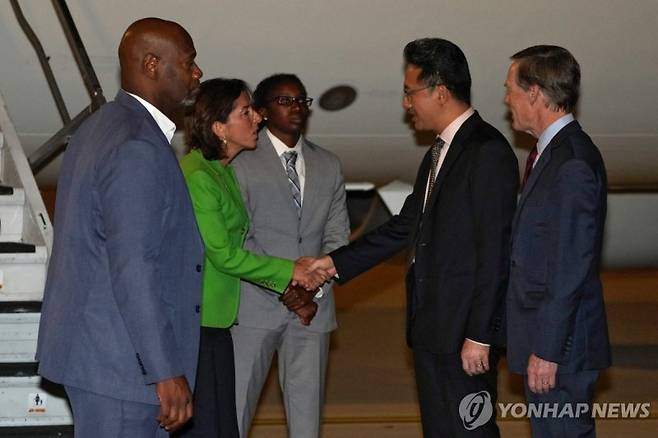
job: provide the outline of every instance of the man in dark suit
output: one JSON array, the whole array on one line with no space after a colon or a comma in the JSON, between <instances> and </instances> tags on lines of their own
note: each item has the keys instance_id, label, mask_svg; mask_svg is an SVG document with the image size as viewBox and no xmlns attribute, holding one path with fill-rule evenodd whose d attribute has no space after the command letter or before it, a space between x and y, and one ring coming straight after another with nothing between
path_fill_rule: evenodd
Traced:
<instances>
[{"instance_id":1,"label":"man in dark suit","mask_svg":"<svg viewBox=\"0 0 658 438\"><path fill-rule=\"evenodd\" d=\"M418 130L430 130L438 136L421 163L412 194L408 196L401 211L387 223L348 246L340 248L316 262L328 268L334 265L341 281L346 281L405 248L412 251L412 261L407 274L407 337L414 354L417 383L424 437L499 436L495 420L497 345L501 340L501 315L507 283L509 237L518 184L518 163L506 139L494 128L483 120L470 106L471 79L466 59L462 51L451 42L440 39L421 39L409 43L404 50L405 72L403 105Z\"/></svg>"},{"instance_id":2,"label":"man in dark suit","mask_svg":"<svg viewBox=\"0 0 658 438\"><path fill-rule=\"evenodd\" d=\"M606 205L607 182L605 168L599 151L572 115L579 97L580 71L578 63L566 49L554 46L535 46L514 54L507 76L505 101L510 110L515 130L527 132L539 140L529 155L519 205L513 223L510 278L507 299L508 337L508 359L510 370L524 375L528 403L591 403L598 370L610 366L610 351L599 269ZM594 419L588 413L577 418L530 418L534 437L551 437L594 436Z\"/></svg>"},{"instance_id":3,"label":"man in dark suit","mask_svg":"<svg viewBox=\"0 0 658 438\"><path fill-rule=\"evenodd\" d=\"M78 129L67 149L59 176L56 206L54 246L45 289L37 351L40 375L64 385L72 407L76 437L162 437L183 425L192 414L190 387L194 382L198 352L200 291L203 250L187 189L170 142L184 103L190 98L203 74L194 62L196 53L191 37L179 24L149 17L132 24L124 34L119 49L122 88L114 101L103 106Z\"/></svg>"}]
</instances>

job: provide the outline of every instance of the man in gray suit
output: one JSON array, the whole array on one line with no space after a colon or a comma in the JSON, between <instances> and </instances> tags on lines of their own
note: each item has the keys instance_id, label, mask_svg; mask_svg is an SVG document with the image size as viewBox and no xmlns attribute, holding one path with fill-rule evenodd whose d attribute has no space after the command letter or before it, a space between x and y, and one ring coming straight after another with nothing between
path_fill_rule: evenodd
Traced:
<instances>
[{"instance_id":1,"label":"man in gray suit","mask_svg":"<svg viewBox=\"0 0 658 438\"><path fill-rule=\"evenodd\" d=\"M122 88L114 101L103 106L80 127L68 146L60 172L56 204L54 246L45 289L37 351L40 375L64 385L72 407L76 437L114 438L166 436L184 424L192 416L191 386L194 382L198 352L200 291L203 250L187 189L170 143L183 107L198 87L202 73L194 61L196 53L190 36L179 24L149 17L134 23L124 33L119 49Z\"/></svg>"},{"instance_id":2,"label":"man in gray suit","mask_svg":"<svg viewBox=\"0 0 658 438\"><path fill-rule=\"evenodd\" d=\"M241 154L233 161L251 222L244 248L258 253L295 259L304 255L319 255L344 245L348 242L349 224L345 200L345 191L340 162L336 156L305 139L302 134L309 114L309 106L312 102L298 77L291 74L278 74L261 81L254 93L255 105L265 120L265 127L260 133L256 151ZM318 305L317 314L308 327L303 326L295 313L286 309L273 294L252 284L242 282L239 324L232 328L236 365L236 405L241 436L247 437L256 407L275 352L278 356L279 381L282 389L290 436L295 438L318 437L319 433L330 333L336 327L334 296L328 284L313 298Z\"/></svg>"}]
</instances>

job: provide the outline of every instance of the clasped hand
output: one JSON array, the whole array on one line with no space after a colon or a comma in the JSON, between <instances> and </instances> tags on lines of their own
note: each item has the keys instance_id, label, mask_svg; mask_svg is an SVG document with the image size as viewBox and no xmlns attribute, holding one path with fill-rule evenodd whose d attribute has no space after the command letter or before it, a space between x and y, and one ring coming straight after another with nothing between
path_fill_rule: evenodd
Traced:
<instances>
[{"instance_id":1,"label":"clasped hand","mask_svg":"<svg viewBox=\"0 0 658 438\"><path fill-rule=\"evenodd\" d=\"M336 272L333 262L329 256L324 256L319 258L309 257L301 257L295 261L291 285L294 286L299 286L309 291L315 291L320 286L330 279L335 276Z\"/></svg>"},{"instance_id":2,"label":"clasped hand","mask_svg":"<svg viewBox=\"0 0 658 438\"><path fill-rule=\"evenodd\" d=\"M326 256L320 258L306 257L301 257L295 263L295 268L293 272L293 278L290 285L280 299L286 307L291 311L296 313L303 325L309 325L317 311L317 303L312 300L317 292L319 287L330 279L337 273L330 257Z\"/></svg>"}]
</instances>

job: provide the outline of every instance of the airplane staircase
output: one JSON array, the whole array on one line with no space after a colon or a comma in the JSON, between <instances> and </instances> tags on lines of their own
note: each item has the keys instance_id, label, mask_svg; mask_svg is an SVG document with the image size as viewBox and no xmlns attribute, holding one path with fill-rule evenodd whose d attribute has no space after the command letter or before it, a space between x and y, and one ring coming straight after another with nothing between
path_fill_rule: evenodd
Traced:
<instances>
[{"instance_id":1,"label":"airplane staircase","mask_svg":"<svg viewBox=\"0 0 658 438\"><path fill-rule=\"evenodd\" d=\"M48 262L52 247L53 229L35 180L0 93L0 437L31 437L62 436L62 431L66 432L72 423L71 413L62 388L42 379L37 375L35 357L39 319Z\"/></svg>"}]
</instances>

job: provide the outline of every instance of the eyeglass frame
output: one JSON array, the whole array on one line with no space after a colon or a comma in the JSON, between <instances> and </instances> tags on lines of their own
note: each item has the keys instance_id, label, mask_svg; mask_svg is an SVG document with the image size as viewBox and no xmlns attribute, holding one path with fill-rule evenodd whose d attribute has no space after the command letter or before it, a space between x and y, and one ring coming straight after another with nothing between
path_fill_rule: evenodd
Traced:
<instances>
[{"instance_id":1,"label":"eyeglass frame","mask_svg":"<svg viewBox=\"0 0 658 438\"><path fill-rule=\"evenodd\" d=\"M272 98L271 101L275 102L279 105L287 107L292 107L296 103L301 107L307 108L311 106L314 99L306 96L305 97L297 96L299 97L284 95L280 95ZM284 98L290 100L290 104L285 104L280 101Z\"/></svg>"},{"instance_id":2,"label":"eyeglass frame","mask_svg":"<svg viewBox=\"0 0 658 438\"><path fill-rule=\"evenodd\" d=\"M404 90L403 91L403 98L405 99L409 99L416 93L427 89L436 87L443 84L432 84L426 86L414 89Z\"/></svg>"}]
</instances>

